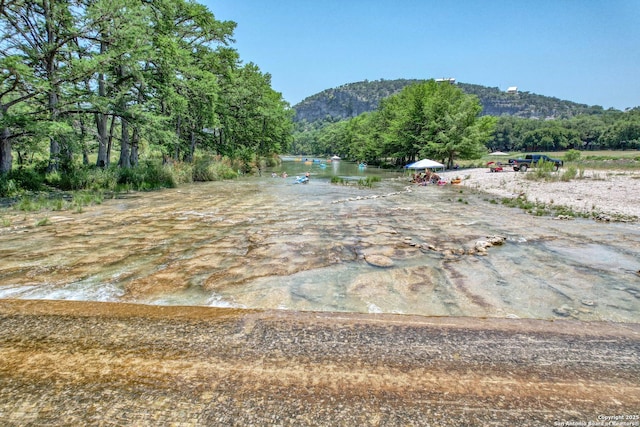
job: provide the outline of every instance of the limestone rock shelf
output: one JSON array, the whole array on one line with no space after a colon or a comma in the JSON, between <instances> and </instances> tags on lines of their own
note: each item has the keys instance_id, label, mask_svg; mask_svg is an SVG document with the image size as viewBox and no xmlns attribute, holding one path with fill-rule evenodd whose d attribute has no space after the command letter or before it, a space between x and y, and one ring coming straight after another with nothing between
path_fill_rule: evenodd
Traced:
<instances>
[{"instance_id":1,"label":"limestone rock shelf","mask_svg":"<svg viewBox=\"0 0 640 427\"><path fill-rule=\"evenodd\" d=\"M640 324L510 319L436 318L413 316L221 309L198 307L171 307L66 301L0 300L0 424L5 425L349 425L436 425L440 426L551 425L556 421L597 422L599 415L638 414L640 398Z\"/></svg>"}]
</instances>

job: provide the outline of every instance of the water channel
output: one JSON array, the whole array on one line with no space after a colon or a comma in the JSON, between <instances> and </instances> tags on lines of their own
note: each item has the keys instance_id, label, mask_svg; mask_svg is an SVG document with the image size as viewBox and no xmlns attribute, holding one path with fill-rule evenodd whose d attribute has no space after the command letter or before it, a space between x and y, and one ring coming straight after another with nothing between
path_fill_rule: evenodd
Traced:
<instances>
[{"instance_id":1,"label":"water channel","mask_svg":"<svg viewBox=\"0 0 640 427\"><path fill-rule=\"evenodd\" d=\"M129 193L77 213L71 211L30 213L3 211L0 226L0 298L89 300L165 305L184 305L349 312L399 313L441 316L502 317L547 319L564 318L640 323L640 228L635 223L599 223L592 220L561 221L548 217L535 217L492 201L491 197L457 186L410 186L407 175L341 162L286 161L276 169L263 171L260 177L245 177L231 181L193 184L155 192ZM352 183L363 177L378 176L382 179L371 188L330 183L334 174ZM471 247L496 235L505 238L504 244L488 247L485 255L469 254ZM295 184L295 178L308 171L312 174L308 184ZM387 263L382 267L368 261L377 257ZM49 225L35 226L46 215Z\"/></svg>"}]
</instances>

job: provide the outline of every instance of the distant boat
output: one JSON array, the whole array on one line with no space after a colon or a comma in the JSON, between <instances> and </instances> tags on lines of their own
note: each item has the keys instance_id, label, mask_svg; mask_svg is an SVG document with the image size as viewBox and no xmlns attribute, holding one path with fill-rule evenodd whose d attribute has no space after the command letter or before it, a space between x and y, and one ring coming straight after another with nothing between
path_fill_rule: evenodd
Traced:
<instances>
[{"instance_id":1,"label":"distant boat","mask_svg":"<svg viewBox=\"0 0 640 427\"><path fill-rule=\"evenodd\" d=\"M360 169L363 169L367 167L367 164L365 163L360 163L359 166Z\"/></svg>"},{"instance_id":2,"label":"distant boat","mask_svg":"<svg viewBox=\"0 0 640 427\"><path fill-rule=\"evenodd\" d=\"M335 155L331 157L331 160L336 161L338 161L342 159L339 156Z\"/></svg>"}]
</instances>

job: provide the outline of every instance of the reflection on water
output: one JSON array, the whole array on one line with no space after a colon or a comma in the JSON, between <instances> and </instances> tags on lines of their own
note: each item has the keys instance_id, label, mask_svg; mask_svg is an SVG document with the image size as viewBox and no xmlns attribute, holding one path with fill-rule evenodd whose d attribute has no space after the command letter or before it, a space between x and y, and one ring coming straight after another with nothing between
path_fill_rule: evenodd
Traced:
<instances>
[{"instance_id":1,"label":"reflection on water","mask_svg":"<svg viewBox=\"0 0 640 427\"><path fill-rule=\"evenodd\" d=\"M633 322L640 321L639 230L637 224L602 224L586 220L564 221L530 216L455 186L408 187L406 175L339 162L324 164L287 161L273 173L289 172L289 178L271 178L272 171L230 182L194 184L177 189L127 195L79 213L63 212L49 213L50 226L34 226L46 214L3 213L0 234L0 298L32 298L138 302L152 304L338 311L405 313L441 316L484 316L602 320ZM332 174L354 179L377 174L384 179L371 189L330 184ZM480 240L497 235L506 237L505 245L490 247L486 256L462 254ZM382 268L367 263L375 254L393 265ZM312 173L309 184L294 184L296 174Z\"/></svg>"}]
</instances>

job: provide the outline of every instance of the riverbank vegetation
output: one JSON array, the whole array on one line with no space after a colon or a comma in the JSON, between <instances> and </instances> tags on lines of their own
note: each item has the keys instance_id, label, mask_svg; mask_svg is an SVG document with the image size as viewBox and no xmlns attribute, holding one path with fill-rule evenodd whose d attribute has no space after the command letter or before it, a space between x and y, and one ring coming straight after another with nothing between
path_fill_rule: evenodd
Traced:
<instances>
[{"instance_id":1,"label":"riverbank vegetation","mask_svg":"<svg viewBox=\"0 0 640 427\"><path fill-rule=\"evenodd\" d=\"M183 0L142 2L100 0L84 3L26 1L5 2L0 10L0 186L0 198L27 191L97 189L112 191L124 188L145 189L176 185L182 182L227 178L255 169L286 149L291 140L293 111L280 94L271 88L271 77L252 63L243 64L237 51L231 47L235 22L219 20L203 5Z\"/></svg>"}]
</instances>

